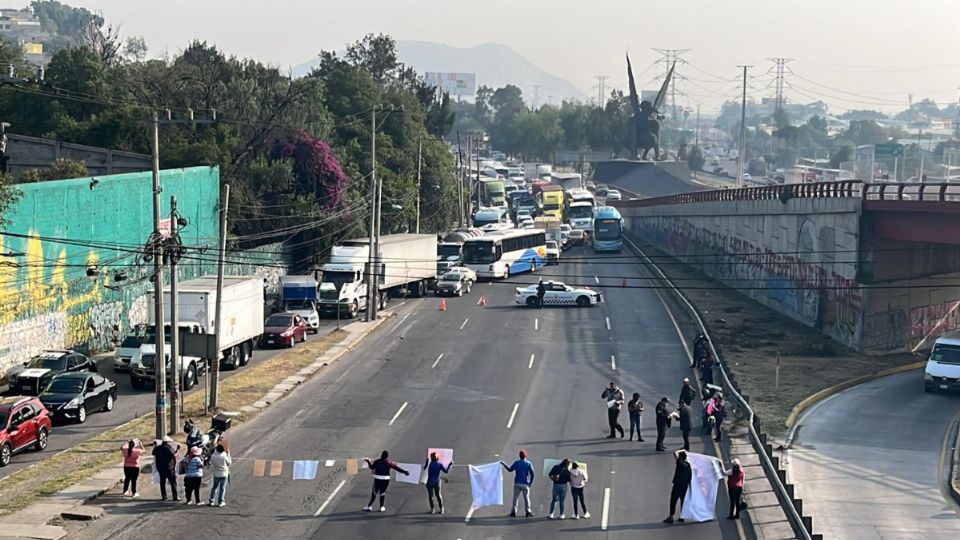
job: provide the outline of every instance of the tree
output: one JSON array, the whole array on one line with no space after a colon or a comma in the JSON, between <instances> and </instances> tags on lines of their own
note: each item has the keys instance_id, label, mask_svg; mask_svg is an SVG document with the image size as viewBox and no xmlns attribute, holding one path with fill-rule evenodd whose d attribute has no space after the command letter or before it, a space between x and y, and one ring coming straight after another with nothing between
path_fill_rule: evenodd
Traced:
<instances>
[{"instance_id":1,"label":"tree","mask_svg":"<svg viewBox=\"0 0 960 540\"><path fill-rule=\"evenodd\" d=\"M82 7L72 7L55 0L33 0L30 7L41 23L41 28L48 33L71 38L76 45L81 42L83 31L91 22L98 26L104 25L104 20L101 16L97 15Z\"/></svg>"},{"instance_id":2,"label":"tree","mask_svg":"<svg viewBox=\"0 0 960 540\"><path fill-rule=\"evenodd\" d=\"M88 170L84 162L65 159L59 159L51 163L50 167L46 169L30 169L24 172L20 179L20 183L31 183L55 180L79 178L83 178L89 176Z\"/></svg>"},{"instance_id":3,"label":"tree","mask_svg":"<svg viewBox=\"0 0 960 540\"><path fill-rule=\"evenodd\" d=\"M108 65L116 62L121 59L120 54L123 44L119 36L119 28L109 25L105 26L102 21L98 22L94 20L90 20L83 28L80 35L80 40L83 46L91 51L98 56L103 64Z\"/></svg>"},{"instance_id":4,"label":"tree","mask_svg":"<svg viewBox=\"0 0 960 540\"><path fill-rule=\"evenodd\" d=\"M694 171L701 170L706 163L706 159L704 153L698 145L693 145L687 154L686 160L689 168Z\"/></svg>"},{"instance_id":5,"label":"tree","mask_svg":"<svg viewBox=\"0 0 960 540\"><path fill-rule=\"evenodd\" d=\"M5 173L0 173L0 229L10 224L11 220L9 216L9 210L22 196L22 192L14 187L11 177Z\"/></svg>"},{"instance_id":6,"label":"tree","mask_svg":"<svg viewBox=\"0 0 960 540\"><path fill-rule=\"evenodd\" d=\"M142 62L146 59L148 51L148 47L144 38L140 36L132 36L127 38L123 48L124 57L129 61L134 62Z\"/></svg>"},{"instance_id":7,"label":"tree","mask_svg":"<svg viewBox=\"0 0 960 540\"><path fill-rule=\"evenodd\" d=\"M842 163L851 161L853 158L854 148L851 144L846 144L830 154L830 166L834 169L839 169Z\"/></svg>"}]
</instances>

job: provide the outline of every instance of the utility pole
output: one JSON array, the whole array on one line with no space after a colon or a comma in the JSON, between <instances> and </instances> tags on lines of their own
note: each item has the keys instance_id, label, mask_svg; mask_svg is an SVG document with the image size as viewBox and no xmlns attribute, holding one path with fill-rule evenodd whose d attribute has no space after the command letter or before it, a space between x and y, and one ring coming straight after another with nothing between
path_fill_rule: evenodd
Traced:
<instances>
[{"instance_id":1,"label":"utility pole","mask_svg":"<svg viewBox=\"0 0 960 540\"><path fill-rule=\"evenodd\" d=\"M170 354L172 372L170 390L170 428L174 433L180 424L180 366L178 300L178 287L177 262L180 254L178 246L165 252L170 264L170 317L171 321ZM178 236L178 222L176 197L171 195L170 204L170 240L176 243Z\"/></svg>"},{"instance_id":2,"label":"utility pole","mask_svg":"<svg viewBox=\"0 0 960 540\"><path fill-rule=\"evenodd\" d=\"M597 104L598 108L603 109L605 108L604 98L605 96L605 83L609 76L601 75L596 75L594 78L599 82L594 88L598 88L598 97Z\"/></svg>"},{"instance_id":3,"label":"utility pole","mask_svg":"<svg viewBox=\"0 0 960 540\"><path fill-rule=\"evenodd\" d=\"M418 153L417 176L417 185L416 208L416 226L415 230L416 234L420 233L421 196L422 170L422 136L418 140Z\"/></svg>"},{"instance_id":4,"label":"utility pole","mask_svg":"<svg viewBox=\"0 0 960 540\"><path fill-rule=\"evenodd\" d=\"M376 114L377 106L372 109L371 120L371 179L370 196L372 206L370 210L370 229L368 245L369 249L367 268L367 321L372 321L376 319L376 305L375 307L377 289L375 267L377 225L377 190L376 167Z\"/></svg>"},{"instance_id":5,"label":"utility pole","mask_svg":"<svg viewBox=\"0 0 960 540\"><path fill-rule=\"evenodd\" d=\"M156 426L155 435L158 440L168 435L166 424L166 372L164 332L163 255L163 247L160 216L161 194L159 167L159 113L153 112L151 123L152 163L154 228L153 257L154 265L155 333L155 382L156 392L155 415Z\"/></svg>"},{"instance_id":6,"label":"utility pole","mask_svg":"<svg viewBox=\"0 0 960 540\"><path fill-rule=\"evenodd\" d=\"M539 85L533 85L534 93L533 107L531 108L534 110L538 109L539 103L539 89L543 86Z\"/></svg>"},{"instance_id":7,"label":"utility pole","mask_svg":"<svg viewBox=\"0 0 960 540\"><path fill-rule=\"evenodd\" d=\"M214 320L215 346L214 357L210 359L211 364L209 410L217 411L218 405L218 393L220 366L220 354L223 337L221 331L224 327L221 322L223 307L223 293L226 244L227 238L227 220L229 204L230 184L224 184L223 188L222 201L220 207L220 230L217 273L215 313Z\"/></svg>"},{"instance_id":8,"label":"utility pole","mask_svg":"<svg viewBox=\"0 0 960 540\"><path fill-rule=\"evenodd\" d=\"M745 152L746 144L745 146L746 128L745 124L746 102L747 81L748 69L753 66L745 65L740 65L743 71L742 80L742 99L741 116L740 137L738 154L737 175L737 180L735 184L738 188L742 186L744 170L744 165L746 157Z\"/></svg>"}]
</instances>

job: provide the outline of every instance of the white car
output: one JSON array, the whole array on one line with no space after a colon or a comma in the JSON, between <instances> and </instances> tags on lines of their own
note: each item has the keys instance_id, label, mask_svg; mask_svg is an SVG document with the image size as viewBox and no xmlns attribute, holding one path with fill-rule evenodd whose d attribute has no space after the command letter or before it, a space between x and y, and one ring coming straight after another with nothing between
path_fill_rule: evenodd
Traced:
<instances>
[{"instance_id":1,"label":"white car","mask_svg":"<svg viewBox=\"0 0 960 540\"><path fill-rule=\"evenodd\" d=\"M546 288L543 302L545 306L553 305L587 307L601 303L602 299L599 292L584 288L575 288L558 281L547 281L542 283ZM531 307L539 307L539 302L537 292L538 285L531 285L524 288L516 288L515 303Z\"/></svg>"},{"instance_id":2,"label":"white car","mask_svg":"<svg viewBox=\"0 0 960 540\"><path fill-rule=\"evenodd\" d=\"M534 228L534 220L528 216L527 217L523 217L519 219L519 228Z\"/></svg>"},{"instance_id":3,"label":"white car","mask_svg":"<svg viewBox=\"0 0 960 540\"><path fill-rule=\"evenodd\" d=\"M474 283L476 283L478 280L476 272L466 267L460 266L455 267L451 267L446 273L458 273L463 274L466 279Z\"/></svg>"},{"instance_id":4,"label":"white car","mask_svg":"<svg viewBox=\"0 0 960 540\"><path fill-rule=\"evenodd\" d=\"M612 189L611 189L607 192L606 196L606 200L610 201L613 200L621 200L622 198L621 194L618 190Z\"/></svg>"},{"instance_id":5,"label":"white car","mask_svg":"<svg viewBox=\"0 0 960 540\"><path fill-rule=\"evenodd\" d=\"M552 240L548 240L545 244L545 248L546 260L548 265L558 265L560 261L561 250L557 242Z\"/></svg>"}]
</instances>

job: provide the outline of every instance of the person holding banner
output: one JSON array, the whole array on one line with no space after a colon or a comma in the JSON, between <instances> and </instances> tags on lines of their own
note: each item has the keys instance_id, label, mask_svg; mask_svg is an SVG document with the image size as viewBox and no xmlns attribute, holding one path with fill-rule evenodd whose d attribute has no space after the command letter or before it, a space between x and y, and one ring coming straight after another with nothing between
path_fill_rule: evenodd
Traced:
<instances>
[{"instance_id":1,"label":"person holding banner","mask_svg":"<svg viewBox=\"0 0 960 540\"><path fill-rule=\"evenodd\" d=\"M732 459L732 468L729 470L724 470L724 474L728 477L727 482L728 492L730 503L730 511L727 519L740 519L740 510L745 509L746 504L742 502L742 498L745 476L743 469L738 459Z\"/></svg>"},{"instance_id":2,"label":"person holding banner","mask_svg":"<svg viewBox=\"0 0 960 540\"><path fill-rule=\"evenodd\" d=\"M444 513L443 502L441 494L441 488L442 482L441 473L449 474L449 469L453 464L452 460L447 466L440 462L436 452L432 452L424 465L427 471L427 478L426 487L430 509L429 514L435 514L434 503L434 495L436 496L439 512L442 516Z\"/></svg>"},{"instance_id":3,"label":"person holding banner","mask_svg":"<svg viewBox=\"0 0 960 540\"><path fill-rule=\"evenodd\" d=\"M524 450L519 450L519 459L508 466L502 461L499 463L509 472L514 472L515 476L514 491L511 511L509 517L516 517L519 499L522 494L523 497L526 517L533 517L532 507L530 501L530 489L535 477L534 468L531 462L527 460L527 452Z\"/></svg>"},{"instance_id":4,"label":"person holding banner","mask_svg":"<svg viewBox=\"0 0 960 540\"><path fill-rule=\"evenodd\" d=\"M401 468L394 462L388 459L389 453L385 449L378 460L372 461L368 458L363 458L368 467L373 473L374 481L370 500L363 510L368 512L372 511L372 506L379 494L380 512L385 512L385 498L390 479L390 470L392 469L409 476L409 472Z\"/></svg>"},{"instance_id":5,"label":"person holding banner","mask_svg":"<svg viewBox=\"0 0 960 540\"><path fill-rule=\"evenodd\" d=\"M573 461L570 473L570 481L574 512L572 518L576 520L580 518L580 514L578 511L578 500L581 509L582 509L582 518L587 519L591 516L586 507L584 497L584 489L585 485L589 480L586 469L581 469L579 463Z\"/></svg>"},{"instance_id":6,"label":"person holding banner","mask_svg":"<svg viewBox=\"0 0 960 540\"><path fill-rule=\"evenodd\" d=\"M608 388L603 392L602 397L607 403L608 422L610 429L610 433L608 439L616 438L616 433L619 432L620 438L624 438L625 434L623 427L619 424L618 419L622 406L625 400L624 392L615 383L611 381Z\"/></svg>"},{"instance_id":7,"label":"person holding banner","mask_svg":"<svg viewBox=\"0 0 960 540\"><path fill-rule=\"evenodd\" d=\"M687 460L686 452L682 450L677 450L674 454L676 461L669 506L670 514L663 522L670 524L674 523L674 515L676 515L677 503L679 502L682 510L686 495L691 483L692 477L692 472L691 467ZM678 517L677 521L681 523L685 521L683 517Z\"/></svg>"}]
</instances>

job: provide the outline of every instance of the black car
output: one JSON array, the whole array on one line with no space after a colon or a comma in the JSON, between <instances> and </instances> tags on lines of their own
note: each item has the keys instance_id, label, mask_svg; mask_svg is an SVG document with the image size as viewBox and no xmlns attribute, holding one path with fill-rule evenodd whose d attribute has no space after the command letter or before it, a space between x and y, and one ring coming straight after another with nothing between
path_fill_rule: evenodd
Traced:
<instances>
[{"instance_id":1,"label":"black car","mask_svg":"<svg viewBox=\"0 0 960 540\"><path fill-rule=\"evenodd\" d=\"M84 355L70 350L48 350L41 353L29 361L24 363L22 368L12 370L8 375L8 384L11 393L26 395L38 395L44 390L54 377L62 373L96 371L96 363Z\"/></svg>"},{"instance_id":2,"label":"black car","mask_svg":"<svg viewBox=\"0 0 960 540\"><path fill-rule=\"evenodd\" d=\"M117 397L117 386L115 382L94 373L84 372L66 373L54 377L44 392L38 397L54 419L72 421L83 423L86 419L88 412L102 411L112 411Z\"/></svg>"}]
</instances>

